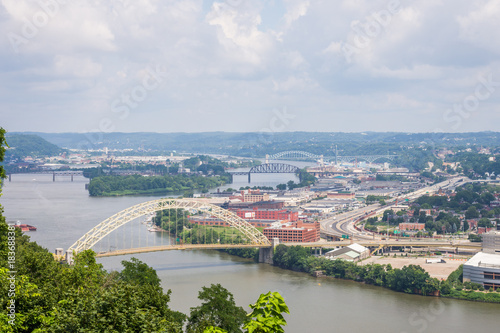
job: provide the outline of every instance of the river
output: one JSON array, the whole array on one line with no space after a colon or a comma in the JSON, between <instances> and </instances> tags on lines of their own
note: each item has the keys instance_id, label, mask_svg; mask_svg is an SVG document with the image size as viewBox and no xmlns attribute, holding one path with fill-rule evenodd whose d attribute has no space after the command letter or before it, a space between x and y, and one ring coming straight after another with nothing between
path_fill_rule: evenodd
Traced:
<instances>
[{"instance_id":1,"label":"river","mask_svg":"<svg viewBox=\"0 0 500 333\"><path fill-rule=\"evenodd\" d=\"M161 280L163 288L172 290L170 305L172 309L188 313L190 308L199 305L197 295L202 286L208 286L212 283L219 283L233 293L237 303L250 312L249 304L255 302L259 295L270 290L280 292L284 297L292 314L286 317L289 324L286 328L287 333L313 332L317 333L346 332L466 332L478 329L485 332L498 332L498 316L500 312L500 305L408 295L350 281L314 278L302 273L287 271L264 264L258 264L215 251L168 251L135 256L156 269ZM88 181L82 177L75 177L73 182L64 177L57 178L53 183L51 175L12 175L12 182L5 181L0 203L4 206L7 221L18 221L37 226L38 231L29 233L32 239L52 252L57 247L67 248L96 224L117 212L135 204L158 198L153 196L143 196L96 198L89 197L84 185ZM136 223L133 228L127 229L117 239L125 238L142 233L141 242L159 241L165 238L155 233L148 233L144 224ZM267 178L271 175L255 175L250 186L261 185L273 186L291 179L286 175L274 175L282 178ZM107 270L120 269L120 262L131 257L124 256L98 259ZM244 178L229 186L235 188L247 185Z\"/></svg>"}]
</instances>

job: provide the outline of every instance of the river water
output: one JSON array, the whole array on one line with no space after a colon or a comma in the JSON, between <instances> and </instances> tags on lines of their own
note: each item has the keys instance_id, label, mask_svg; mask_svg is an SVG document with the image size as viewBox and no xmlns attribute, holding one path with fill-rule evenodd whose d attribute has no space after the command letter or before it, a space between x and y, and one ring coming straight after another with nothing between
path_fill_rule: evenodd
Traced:
<instances>
[{"instance_id":1,"label":"river water","mask_svg":"<svg viewBox=\"0 0 500 333\"><path fill-rule=\"evenodd\" d=\"M342 332L467 332L479 329L485 332L499 332L500 305L408 295L349 281L313 278L305 274L287 271L264 264L258 264L215 251L194 251L168 251L135 256L156 269L161 280L163 288L172 290L171 308L185 313L189 313L189 308L199 305L197 295L202 286L208 286L212 283L219 283L233 293L237 303L250 312L249 304L255 302L260 294L271 290L280 292L284 297L292 314L286 317L289 324L286 328L286 333L315 332L319 333ZM87 179L76 177L72 183L68 178L61 177L52 182L52 175L12 175L12 182L5 182L0 202L4 207L7 220L35 225L39 230L29 233L33 240L52 251L57 247L67 248L96 224L119 211L138 203L159 198L151 196L96 198L89 197L84 187ZM138 239L143 244L169 240L156 233L148 233L145 225L138 223L122 232L114 241L141 235ZM252 175L252 185L264 185L271 186L289 181L290 175ZM120 269L120 262L131 257L123 256L98 259L107 270ZM244 177L230 187L237 188L247 185Z\"/></svg>"}]
</instances>

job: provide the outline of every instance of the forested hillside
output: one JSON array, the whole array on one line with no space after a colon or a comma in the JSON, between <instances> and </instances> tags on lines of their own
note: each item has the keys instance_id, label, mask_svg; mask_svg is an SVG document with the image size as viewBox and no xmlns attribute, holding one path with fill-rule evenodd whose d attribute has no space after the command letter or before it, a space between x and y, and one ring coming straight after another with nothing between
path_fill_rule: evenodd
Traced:
<instances>
[{"instance_id":1,"label":"forested hillside","mask_svg":"<svg viewBox=\"0 0 500 333\"><path fill-rule=\"evenodd\" d=\"M37 157L56 156L65 151L56 145L49 142L39 136L35 135L13 134L7 134L6 141L9 147L6 152L5 159L7 161L23 158L29 156L36 158Z\"/></svg>"}]
</instances>

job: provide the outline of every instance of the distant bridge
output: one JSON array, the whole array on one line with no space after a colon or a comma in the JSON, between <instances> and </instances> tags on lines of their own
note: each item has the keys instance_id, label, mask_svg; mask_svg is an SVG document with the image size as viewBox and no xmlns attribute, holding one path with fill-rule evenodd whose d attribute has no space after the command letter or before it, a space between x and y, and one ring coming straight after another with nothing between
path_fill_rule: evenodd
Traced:
<instances>
[{"instance_id":1,"label":"distant bridge","mask_svg":"<svg viewBox=\"0 0 500 333\"><path fill-rule=\"evenodd\" d=\"M53 180L55 183L56 177L57 176L70 176L72 182L74 176L83 176L83 171L76 170L76 171L71 170L57 171L53 171L48 170L44 171L26 172L13 173L9 173L8 175L9 183L12 179L12 174L52 174L53 176Z\"/></svg>"},{"instance_id":2,"label":"distant bridge","mask_svg":"<svg viewBox=\"0 0 500 333\"><path fill-rule=\"evenodd\" d=\"M282 160L291 159L306 159L323 160L323 155L318 155L307 152L301 151L286 151L278 153L271 155L266 155L266 164L268 160L277 160L284 159Z\"/></svg>"},{"instance_id":3,"label":"distant bridge","mask_svg":"<svg viewBox=\"0 0 500 333\"><path fill-rule=\"evenodd\" d=\"M323 155L318 155L311 153L303 151L284 151L270 155L266 155L266 164L271 160L285 160L289 159L296 160L315 160L321 165L323 165L325 159ZM377 160L382 159L392 160L398 155L367 155L345 156L339 156L337 155L329 158L328 161L333 162L349 163L358 160L364 160L370 163L370 164Z\"/></svg>"},{"instance_id":4,"label":"distant bridge","mask_svg":"<svg viewBox=\"0 0 500 333\"><path fill-rule=\"evenodd\" d=\"M248 182L251 183L251 174L254 173L297 173L301 169L298 167L293 165L281 163L266 163L256 166L252 167L249 171L241 172L229 172L230 174L235 175L248 175Z\"/></svg>"},{"instance_id":5,"label":"distant bridge","mask_svg":"<svg viewBox=\"0 0 500 333\"><path fill-rule=\"evenodd\" d=\"M336 158L338 162L348 163L351 162L355 161L364 160L370 163L370 164L377 160L381 159L394 160L394 158L398 155L359 155L357 156L337 156ZM335 158L332 159L335 160Z\"/></svg>"},{"instance_id":6,"label":"distant bridge","mask_svg":"<svg viewBox=\"0 0 500 333\"><path fill-rule=\"evenodd\" d=\"M134 248L103 252L99 253L99 256L107 256L181 249L201 249L257 247L264 248L268 248L262 251L263 263L270 255L272 259L271 242L262 233L246 221L230 211L209 203L192 199L159 199L138 204L121 211L105 220L97 225L75 242L66 252L66 260L71 263L73 254L90 249L105 237L120 227L142 216L151 214L160 211L174 209L181 209L191 211L198 211L205 212L227 223L231 227L239 231L247 242L243 244L182 244L155 246L139 248ZM170 235L175 238L177 235Z\"/></svg>"}]
</instances>

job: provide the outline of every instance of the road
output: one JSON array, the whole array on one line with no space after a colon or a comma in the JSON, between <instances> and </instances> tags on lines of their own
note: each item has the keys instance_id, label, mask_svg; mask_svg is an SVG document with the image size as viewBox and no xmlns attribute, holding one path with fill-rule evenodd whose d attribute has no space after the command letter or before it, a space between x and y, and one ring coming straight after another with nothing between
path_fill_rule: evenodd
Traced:
<instances>
[{"instance_id":1,"label":"road","mask_svg":"<svg viewBox=\"0 0 500 333\"><path fill-rule=\"evenodd\" d=\"M389 203L384 206L380 206L380 204L374 204L341 214L335 216L324 220L320 222L321 226L321 231L323 235L335 236L348 235L359 240L372 240L376 238L373 233L367 232L360 232L354 228L354 221L372 212L379 214L390 207L395 202L410 202L423 195L436 193L440 189L454 188L472 181L466 177L456 177L437 184L420 189L416 191L387 200Z\"/></svg>"}]
</instances>

